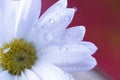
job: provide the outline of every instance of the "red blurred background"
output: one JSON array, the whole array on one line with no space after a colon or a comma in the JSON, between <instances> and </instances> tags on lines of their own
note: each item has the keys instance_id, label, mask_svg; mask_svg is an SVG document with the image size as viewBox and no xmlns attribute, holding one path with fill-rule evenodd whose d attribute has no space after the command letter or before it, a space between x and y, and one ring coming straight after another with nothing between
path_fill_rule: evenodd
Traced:
<instances>
[{"instance_id":1,"label":"red blurred background","mask_svg":"<svg viewBox=\"0 0 120 80\"><path fill-rule=\"evenodd\" d=\"M98 62L96 69L108 76L112 80L120 80L119 71L120 73L120 0L68 0L68 7L76 7L77 9L77 13L76 11L75 16L70 26L82 25L86 26L86 30L87 30L85 37L85 40L94 42L97 45L98 49L98 50L94 56L95 56ZM42 0L42 13L54 3L58 0Z\"/></svg>"}]
</instances>

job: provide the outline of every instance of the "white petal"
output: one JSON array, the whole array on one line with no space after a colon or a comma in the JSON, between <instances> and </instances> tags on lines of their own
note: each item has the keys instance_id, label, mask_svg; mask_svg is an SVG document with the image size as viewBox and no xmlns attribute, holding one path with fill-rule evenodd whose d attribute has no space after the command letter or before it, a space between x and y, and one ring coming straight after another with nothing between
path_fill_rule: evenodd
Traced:
<instances>
[{"instance_id":1,"label":"white petal","mask_svg":"<svg viewBox=\"0 0 120 80\"><path fill-rule=\"evenodd\" d=\"M51 17L51 19L55 20L55 22L53 24L48 22L50 18L48 17L45 19L47 19L46 23L43 24L44 26L43 30L42 28L40 29L36 28L36 30L30 33L28 36L29 37L28 40L32 40L34 43L35 44L39 46L40 44L40 46L43 45L47 44L48 42L53 41L53 42L56 41L59 34L63 32L61 31L65 31L64 30L68 24L69 24L73 17L74 13L74 9L66 9L62 11L63 12L58 14L61 16L56 17L58 16ZM40 24L42 23L41 21ZM39 30L41 31L36 31Z\"/></svg>"},{"instance_id":2,"label":"white petal","mask_svg":"<svg viewBox=\"0 0 120 80\"><path fill-rule=\"evenodd\" d=\"M42 26L42 29L40 30L46 30L43 32L51 33L60 32L60 31L65 29L70 23L73 18L75 10L71 8L65 8L67 9L63 9L63 10L59 12L60 11L56 12L58 11L53 11L53 13L49 13L46 15L44 16L46 17L41 18L44 20L40 20L39 25L40 26Z\"/></svg>"},{"instance_id":3,"label":"white petal","mask_svg":"<svg viewBox=\"0 0 120 80\"><path fill-rule=\"evenodd\" d=\"M31 29L36 22L37 21L40 14L41 4L41 0L22 0L20 6L17 17L16 28L15 28L17 35L16 33L17 37L22 37L23 38L28 31L29 29L30 31L30 27Z\"/></svg>"},{"instance_id":4,"label":"white petal","mask_svg":"<svg viewBox=\"0 0 120 80\"><path fill-rule=\"evenodd\" d=\"M34 67L33 65L33 68L34 72L38 74L42 79L43 80L74 80L74 78L69 74L65 72L53 65L48 63L42 62L37 63Z\"/></svg>"},{"instance_id":5,"label":"white petal","mask_svg":"<svg viewBox=\"0 0 120 80\"><path fill-rule=\"evenodd\" d=\"M56 13L60 13L62 10L66 8L67 4L67 0L60 0L53 5L40 17L39 21L40 23L39 24L42 24L46 22L47 18L52 17L52 15L55 15ZM42 22L43 23L41 23L41 22Z\"/></svg>"},{"instance_id":6,"label":"white petal","mask_svg":"<svg viewBox=\"0 0 120 80\"><path fill-rule=\"evenodd\" d=\"M66 29L62 35L62 37L61 37L63 41L69 42L74 42L78 41L76 42L83 40L85 33L85 27L83 26L74 26L76 27L68 28ZM63 39L64 39L65 40L63 40Z\"/></svg>"},{"instance_id":7,"label":"white petal","mask_svg":"<svg viewBox=\"0 0 120 80\"><path fill-rule=\"evenodd\" d=\"M22 72L21 75L21 79L19 80L29 80L25 74L25 73Z\"/></svg>"},{"instance_id":8,"label":"white petal","mask_svg":"<svg viewBox=\"0 0 120 80\"><path fill-rule=\"evenodd\" d=\"M67 0L59 0L59 2L64 6L62 7L67 7Z\"/></svg>"},{"instance_id":9,"label":"white petal","mask_svg":"<svg viewBox=\"0 0 120 80\"><path fill-rule=\"evenodd\" d=\"M85 41L81 41L83 42L79 42L79 45L83 45L87 47L91 50L91 55L93 55L96 51L98 49L94 43Z\"/></svg>"},{"instance_id":10,"label":"white petal","mask_svg":"<svg viewBox=\"0 0 120 80\"><path fill-rule=\"evenodd\" d=\"M13 80L22 80L21 77L22 76L13 76Z\"/></svg>"},{"instance_id":11,"label":"white petal","mask_svg":"<svg viewBox=\"0 0 120 80\"><path fill-rule=\"evenodd\" d=\"M31 33L28 34L29 37L27 38L31 37L30 38L33 38L34 35L33 34L39 31L40 29L38 28L41 28L43 25L44 23L45 25L46 19L47 21L50 16L60 12L64 9L65 9L67 4L67 0L60 0L53 5L41 16L39 20L39 24L37 24L32 28ZM39 25L40 25L41 26L39 26ZM32 37L31 36L32 34Z\"/></svg>"},{"instance_id":12,"label":"white petal","mask_svg":"<svg viewBox=\"0 0 120 80\"><path fill-rule=\"evenodd\" d=\"M63 64L59 64L57 65L63 69L63 70L68 71L82 71L80 72L85 71L87 71L93 69L97 64L96 60L94 60L96 59L91 56L87 56L83 55L81 57L80 56L78 60L80 60L76 63L72 64L61 65ZM76 56L76 58L77 58L77 57ZM71 57L71 59L72 59L72 58Z\"/></svg>"},{"instance_id":13,"label":"white petal","mask_svg":"<svg viewBox=\"0 0 120 80\"><path fill-rule=\"evenodd\" d=\"M40 56L42 60L47 61L54 63L61 63L65 62L65 61L69 63L73 63L74 62L75 63L78 56L78 60L80 55L81 58L81 55L91 55L92 54L90 49L86 46L77 44L58 44L54 45L54 44L51 46L47 47L44 49L42 49L40 53L42 53L40 54L45 56ZM75 61L73 59L75 58L76 58ZM70 58L74 58L72 59Z\"/></svg>"},{"instance_id":14,"label":"white petal","mask_svg":"<svg viewBox=\"0 0 120 80\"><path fill-rule=\"evenodd\" d=\"M82 66L82 63L85 68L88 67L90 70L92 66L92 69L96 64L95 58L94 60L91 56L91 55L93 51L91 51L91 49L87 46L79 44L63 44L65 45L59 44L60 45L56 44L58 45L49 46L49 47L44 49L41 51L41 55L37 55L40 56L41 60L51 62L49 63L53 63L60 66L66 66L70 65L68 66L73 66L73 63L75 67L76 64L80 64L78 65ZM91 64L92 62L93 60L93 64ZM83 64L84 63L86 64Z\"/></svg>"},{"instance_id":15,"label":"white petal","mask_svg":"<svg viewBox=\"0 0 120 80\"><path fill-rule=\"evenodd\" d=\"M40 79L32 70L26 69L25 72L25 74L28 78L28 80L40 80Z\"/></svg>"},{"instance_id":16,"label":"white petal","mask_svg":"<svg viewBox=\"0 0 120 80\"><path fill-rule=\"evenodd\" d=\"M54 34L56 35L58 34L62 31L68 26L72 19L74 15L75 10L71 8L71 9L66 8L66 7L65 5L67 0L61 0L59 1L51 7L41 16L37 25L36 24L28 35L27 38L30 40L35 39L34 43L35 42L38 42L35 40L37 40L43 39L43 35L44 36L46 36L46 37L46 40L50 41L51 40L55 38L56 37L52 35ZM50 35L52 37L48 38L49 36ZM35 38L38 37L38 39ZM48 35L48 36L47 36L46 35Z\"/></svg>"},{"instance_id":17,"label":"white petal","mask_svg":"<svg viewBox=\"0 0 120 80\"><path fill-rule=\"evenodd\" d=\"M0 39L1 39L5 40L2 42L6 42L12 40L15 36L15 24L16 20L17 10L19 6L19 3L22 1L18 0L20 1L10 0L4 0L0 1Z\"/></svg>"},{"instance_id":18,"label":"white petal","mask_svg":"<svg viewBox=\"0 0 120 80\"><path fill-rule=\"evenodd\" d=\"M0 80L12 80L12 76L7 72L9 71L3 71L1 72L0 73Z\"/></svg>"},{"instance_id":19,"label":"white petal","mask_svg":"<svg viewBox=\"0 0 120 80\"><path fill-rule=\"evenodd\" d=\"M41 24L40 22L40 26L43 25L45 30L47 31L45 32L50 31L52 31L47 33L51 33L52 32L53 33L58 31L58 32L65 29L70 23L73 18L75 10L71 8L65 8L67 9L63 9L61 13L61 11L57 13L55 12L52 14L51 12L51 16L47 17L47 18L44 24ZM44 19L45 21L45 18Z\"/></svg>"}]
</instances>

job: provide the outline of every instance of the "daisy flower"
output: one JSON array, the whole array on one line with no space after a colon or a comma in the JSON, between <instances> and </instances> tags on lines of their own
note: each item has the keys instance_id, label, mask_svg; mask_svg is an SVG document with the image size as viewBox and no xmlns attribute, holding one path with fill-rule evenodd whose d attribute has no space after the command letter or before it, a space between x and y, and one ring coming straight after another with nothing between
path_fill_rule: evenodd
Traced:
<instances>
[{"instance_id":1,"label":"daisy flower","mask_svg":"<svg viewBox=\"0 0 120 80\"><path fill-rule=\"evenodd\" d=\"M67 4L67 0L60 0L58 1L53 5L39 18L40 11L41 5L41 0L1 0L0 3L0 80L74 80L74 78L68 73L66 72L75 71L86 71L91 69L95 67L96 63L96 60L92 56L98 48L92 43L90 42L83 41L83 39L85 32L85 27L83 26L77 26L70 28L65 28L69 25L73 18L75 12L75 8L66 8Z\"/></svg>"}]
</instances>

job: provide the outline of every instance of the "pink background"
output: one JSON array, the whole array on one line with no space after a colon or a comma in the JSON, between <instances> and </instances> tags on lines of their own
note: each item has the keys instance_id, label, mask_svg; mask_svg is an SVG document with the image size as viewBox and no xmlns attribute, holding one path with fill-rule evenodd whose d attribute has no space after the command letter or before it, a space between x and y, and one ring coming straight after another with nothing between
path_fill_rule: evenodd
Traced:
<instances>
[{"instance_id":1,"label":"pink background","mask_svg":"<svg viewBox=\"0 0 120 80\"><path fill-rule=\"evenodd\" d=\"M102 72L103 72L109 76L113 80L120 80L120 34L120 0L68 0L68 7L77 7L77 11L74 18L72 24L71 22L70 26L82 25L86 26L87 31L85 36L85 40L94 42L98 47L99 48L95 55L94 55L96 58L98 62L98 64L96 68ZM42 0L42 13L49 7L58 0Z\"/></svg>"}]
</instances>

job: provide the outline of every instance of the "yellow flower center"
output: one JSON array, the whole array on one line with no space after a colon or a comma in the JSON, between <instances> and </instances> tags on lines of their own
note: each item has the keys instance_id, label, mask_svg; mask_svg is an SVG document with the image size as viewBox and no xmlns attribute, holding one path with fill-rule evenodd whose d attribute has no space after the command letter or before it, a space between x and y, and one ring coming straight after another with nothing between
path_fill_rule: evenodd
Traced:
<instances>
[{"instance_id":1,"label":"yellow flower center","mask_svg":"<svg viewBox=\"0 0 120 80\"><path fill-rule=\"evenodd\" d=\"M9 73L13 75L21 75L21 72L25 70L25 69L29 69L33 66L31 65L34 65L37 59L36 52L35 48L33 44L26 41L22 39L15 39L9 43L4 44L2 48L0 48L0 64L4 70L8 70Z\"/></svg>"}]
</instances>

